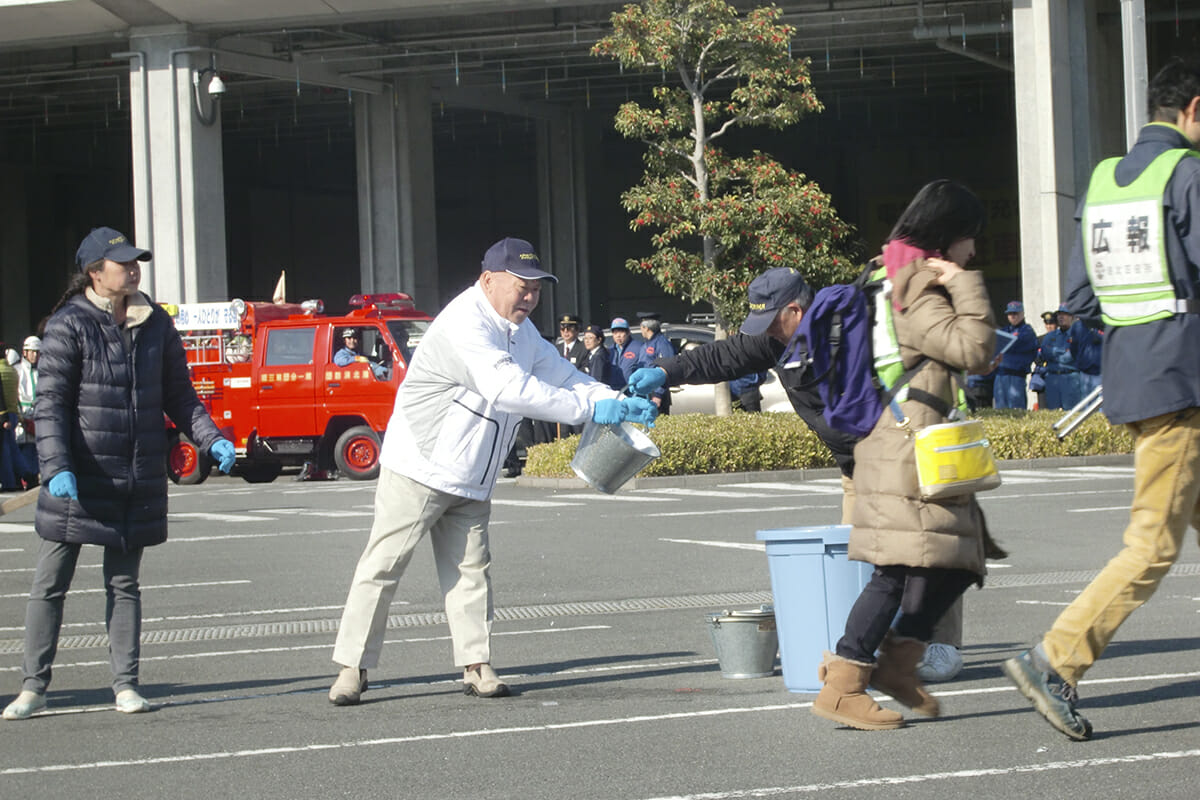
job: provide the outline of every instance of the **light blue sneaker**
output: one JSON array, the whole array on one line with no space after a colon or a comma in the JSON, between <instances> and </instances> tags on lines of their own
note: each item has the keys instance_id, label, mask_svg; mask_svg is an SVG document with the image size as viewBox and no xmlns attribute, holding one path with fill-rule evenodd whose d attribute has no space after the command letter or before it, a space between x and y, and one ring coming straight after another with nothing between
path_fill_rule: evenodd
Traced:
<instances>
[{"instance_id":1,"label":"light blue sneaker","mask_svg":"<svg viewBox=\"0 0 1200 800\"><path fill-rule=\"evenodd\" d=\"M143 713L151 710L151 704L134 689L125 689L116 694L115 704L116 710L126 714Z\"/></svg>"},{"instance_id":2,"label":"light blue sneaker","mask_svg":"<svg viewBox=\"0 0 1200 800\"><path fill-rule=\"evenodd\" d=\"M927 647L921 662L916 669L917 676L925 683L950 681L960 673L963 667L963 660L959 649L949 644L931 643Z\"/></svg>"},{"instance_id":3,"label":"light blue sneaker","mask_svg":"<svg viewBox=\"0 0 1200 800\"><path fill-rule=\"evenodd\" d=\"M46 707L45 695L29 690L24 690L3 710L3 720L25 720Z\"/></svg>"}]
</instances>

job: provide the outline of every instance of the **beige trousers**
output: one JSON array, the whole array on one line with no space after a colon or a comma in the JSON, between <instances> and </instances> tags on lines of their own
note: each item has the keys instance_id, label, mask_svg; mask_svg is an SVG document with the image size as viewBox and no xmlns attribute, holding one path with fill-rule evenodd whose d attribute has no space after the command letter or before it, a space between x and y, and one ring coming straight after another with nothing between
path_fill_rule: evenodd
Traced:
<instances>
[{"instance_id":1,"label":"beige trousers","mask_svg":"<svg viewBox=\"0 0 1200 800\"><path fill-rule=\"evenodd\" d=\"M1060 615L1042 641L1050 665L1073 686L1101 655L1125 619L1151 597L1176 559L1189 525L1200 529L1200 408L1160 416L1128 425L1135 438L1135 484L1130 520L1123 534L1124 547Z\"/></svg>"},{"instance_id":2,"label":"beige trousers","mask_svg":"<svg viewBox=\"0 0 1200 800\"><path fill-rule=\"evenodd\" d=\"M374 520L368 543L358 562L343 613L332 659L340 665L372 669L378 665L391 605L400 578L411 558L415 546L427 532L430 537L453 645L454 663L459 666L490 662L490 640L493 612L489 567L488 526L491 502L471 500L435 490L383 467L378 480L374 508Z\"/></svg>"}]
</instances>

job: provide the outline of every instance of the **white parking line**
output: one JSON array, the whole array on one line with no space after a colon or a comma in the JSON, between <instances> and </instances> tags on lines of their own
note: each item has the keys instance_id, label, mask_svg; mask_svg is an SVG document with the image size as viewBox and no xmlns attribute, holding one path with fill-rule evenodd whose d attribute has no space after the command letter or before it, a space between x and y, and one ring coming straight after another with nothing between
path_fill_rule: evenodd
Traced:
<instances>
[{"instance_id":1,"label":"white parking line","mask_svg":"<svg viewBox=\"0 0 1200 800\"><path fill-rule=\"evenodd\" d=\"M173 615L157 617L144 617L142 623L148 623L186 621L202 619L231 619L292 613L307 613L317 611L341 610L345 604L287 608L247 610L230 612L184 615ZM103 627L105 623L98 621L75 623L65 623L60 627L64 629L93 628ZM0 627L0 632L23 631L24 626L11 626L9 627ZM391 605L410 605L409 601L395 600Z\"/></svg>"},{"instance_id":2,"label":"white parking line","mask_svg":"<svg viewBox=\"0 0 1200 800\"><path fill-rule=\"evenodd\" d=\"M165 544L196 543L229 540L272 538L295 536L305 536L328 535L334 532L329 529L313 531L293 531L266 533L224 534L190 537L170 537ZM370 528L339 528L336 532L337 536L351 533L368 532Z\"/></svg>"},{"instance_id":3,"label":"white parking line","mask_svg":"<svg viewBox=\"0 0 1200 800\"><path fill-rule=\"evenodd\" d=\"M775 506L767 507L759 506L744 508L726 508L672 512L655 512L643 514L643 518L675 517L688 516L714 516L724 514L764 514L768 512L798 511L827 508L827 506L811 505L802 505L798 506Z\"/></svg>"},{"instance_id":4,"label":"white parking line","mask_svg":"<svg viewBox=\"0 0 1200 800\"><path fill-rule=\"evenodd\" d=\"M765 551L765 543L747 543L720 541L666 538L660 538L659 541L671 543L690 544L721 548L751 550L760 552Z\"/></svg>"},{"instance_id":5,"label":"white parking line","mask_svg":"<svg viewBox=\"0 0 1200 800\"><path fill-rule=\"evenodd\" d=\"M232 580L228 581L218 581L142 586L140 590L144 591L218 586L251 584L251 580ZM104 588L85 589L71 588L71 594L76 595L86 593L97 593L106 592ZM26 591L21 593L0 595L4 599L27 598L30 592Z\"/></svg>"},{"instance_id":6,"label":"white parking line","mask_svg":"<svg viewBox=\"0 0 1200 800\"><path fill-rule=\"evenodd\" d=\"M1068 513L1083 513L1102 512L1125 511L1129 510L1129 505L1123 505L1119 506L1099 507L1072 509L1064 509Z\"/></svg>"},{"instance_id":7,"label":"white parking line","mask_svg":"<svg viewBox=\"0 0 1200 800\"><path fill-rule=\"evenodd\" d=\"M165 764L270 757L287 754L437 741L460 741L473 738L574 730L600 729L659 722L668 722L748 714L787 712L810 708L812 701L708 709L622 717L589 719L547 724L447 731L354 741L339 741L236 750L200 752L121 760L93 761L2 768L0 775L32 774ZM1058 762L1018 764L1004 767L906 775L824 784L804 784L786 787L768 787L678 796L669 799L709 800L815 792L830 788L929 782L954 778L990 777L1071 768L1200 757L1200 748ZM1081 684L1121 683L1200 678L1200 671L1081 681ZM1013 686L996 686L977 689L932 692L938 697L1017 691ZM188 705L204 701L189 701Z\"/></svg>"},{"instance_id":8,"label":"white parking line","mask_svg":"<svg viewBox=\"0 0 1200 800\"><path fill-rule=\"evenodd\" d=\"M606 494L598 492L583 494L563 494L557 496L564 499L583 501L591 501L595 500L629 502L679 502L678 498L659 496L646 496L637 492L646 490L634 490L633 493Z\"/></svg>"},{"instance_id":9,"label":"white parking line","mask_svg":"<svg viewBox=\"0 0 1200 800\"><path fill-rule=\"evenodd\" d=\"M724 489L717 487L711 489L668 488L643 490L648 494L662 495L673 497L698 497L712 499L777 499L779 494Z\"/></svg>"},{"instance_id":10,"label":"white parking line","mask_svg":"<svg viewBox=\"0 0 1200 800\"><path fill-rule=\"evenodd\" d=\"M244 513L231 514L227 513L195 512L171 512L167 515L169 520L197 520L219 522L275 521L278 521L275 517Z\"/></svg>"},{"instance_id":11,"label":"white parking line","mask_svg":"<svg viewBox=\"0 0 1200 800\"><path fill-rule=\"evenodd\" d=\"M1086 767L1097 767L1183 758L1194 758L1200 756L1200 749L1082 759L1042 763L1017 764L1006 767L971 769L955 771L870 778L814 784L768 787L651 798L646 800L733 800L737 798L816 793L830 790L923 783L953 779L976 778L989 778L1008 775L1021 775Z\"/></svg>"}]
</instances>

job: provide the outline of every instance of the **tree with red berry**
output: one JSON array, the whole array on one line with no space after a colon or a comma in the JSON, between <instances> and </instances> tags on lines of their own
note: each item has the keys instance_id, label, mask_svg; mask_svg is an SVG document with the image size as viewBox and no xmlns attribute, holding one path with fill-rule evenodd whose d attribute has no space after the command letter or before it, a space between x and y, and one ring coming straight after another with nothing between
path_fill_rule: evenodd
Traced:
<instances>
[{"instance_id":1,"label":"tree with red berry","mask_svg":"<svg viewBox=\"0 0 1200 800\"><path fill-rule=\"evenodd\" d=\"M852 230L834 211L830 197L804 175L786 168L762 151L734 156L713 144L735 128L759 126L780 130L823 108L811 86L807 59L791 56L792 26L778 23L782 11L772 5L742 13L722 0L646 0L612 14L613 32L594 45L593 55L617 59L623 68L658 73L661 82L652 89L653 105L625 102L616 113L615 128L627 138L641 139L647 146L643 179L622 194L622 205L632 216L631 229L651 231L652 254L626 261L630 271L649 273L664 290L692 302L710 302L716 313L718 339L737 328L747 311L747 286L761 271L778 266L797 267L816 288L855 277L857 262L846 255ZM728 391L718 391L718 413L729 406Z\"/></svg>"}]
</instances>

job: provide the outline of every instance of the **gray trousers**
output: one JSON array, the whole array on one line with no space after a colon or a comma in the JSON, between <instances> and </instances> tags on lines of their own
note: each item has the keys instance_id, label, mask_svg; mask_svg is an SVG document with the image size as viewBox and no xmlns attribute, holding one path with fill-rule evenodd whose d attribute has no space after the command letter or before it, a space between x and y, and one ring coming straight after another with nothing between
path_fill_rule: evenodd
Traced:
<instances>
[{"instance_id":1,"label":"gray trousers","mask_svg":"<svg viewBox=\"0 0 1200 800\"><path fill-rule=\"evenodd\" d=\"M65 598L74 574L81 545L42 540L25 619L23 689L44 694L50 682L52 664L56 655ZM109 652L114 692L137 687L140 653L140 633L142 616L139 577L142 547L127 552L106 546L103 559L103 574L106 593L105 621L109 640Z\"/></svg>"}]
</instances>

